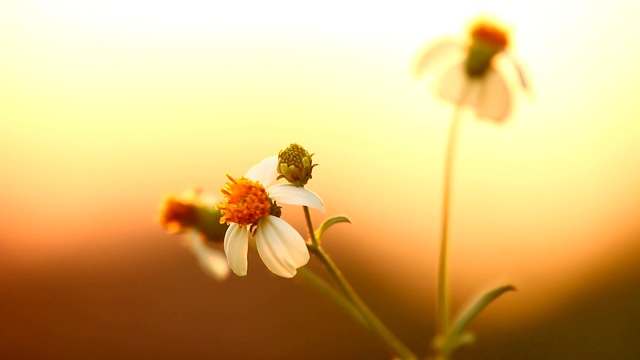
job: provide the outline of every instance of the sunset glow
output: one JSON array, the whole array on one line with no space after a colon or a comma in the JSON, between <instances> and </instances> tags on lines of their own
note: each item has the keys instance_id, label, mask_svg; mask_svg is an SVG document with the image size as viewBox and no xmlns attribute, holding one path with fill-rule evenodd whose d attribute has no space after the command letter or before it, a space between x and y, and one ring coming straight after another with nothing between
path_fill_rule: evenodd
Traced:
<instances>
[{"instance_id":1,"label":"sunset glow","mask_svg":"<svg viewBox=\"0 0 640 360\"><path fill-rule=\"evenodd\" d=\"M146 233L164 236L152 219L163 195L198 185L215 192L226 182L225 174L243 174L251 165L295 142L305 146L318 164L308 187L322 196L328 214L348 214L354 225L334 230L341 241L328 244L337 255L405 297L407 305L423 314L422 300L433 295L440 214L443 158L452 105L432 96L434 76L417 79L410 74L414 59L424 47L442 36L463 37L470 21L480 15L502 20L511 32L509 53L522 63L533 84L531 92L514 92L514 111L503 125L478 121L467 111L462 123L454 173L451 245L452 286L465 295L501 277L513 279L521 293L504 300L504 310L487 314L500 321L515 317L530 320L562 308L595 271L607 271L640 234L640 121L640 104L637 100L640 56L637 3L622 0L611 2L533 2L525 4L508 1L398 2L364 6L334 1L317 3L313 9L297 1L218 3L192 0L183 2L132 1L9 1L0 6L0 183L0 248L7 261L26 268L65 254L84 255L105 250L143 252L131 239ZM516 73L500 62L512 87L517 87ZM302 220L292 215L290 223L302 231ZM526 302L541 304L537 313L521 304Z\"/></svg>"}]
</instances>

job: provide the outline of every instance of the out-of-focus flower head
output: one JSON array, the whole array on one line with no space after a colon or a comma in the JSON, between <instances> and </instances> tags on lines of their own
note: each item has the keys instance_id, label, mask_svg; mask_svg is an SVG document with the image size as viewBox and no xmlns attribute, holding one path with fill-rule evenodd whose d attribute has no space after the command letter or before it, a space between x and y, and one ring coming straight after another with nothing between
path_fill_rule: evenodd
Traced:
<instances>
[{"instance_id":1,"label":"out-of-focus flower head","mask_svg":"<svg viewBox=\"0 0 640 360\"><path fill-rule=\"evenodd\" d=\"M161 204L160 210L158 214L157 221L169 234L173 234L184 233L189 229L197 226L197 195L199 191L191 188L180 195L171 194L166 197Z\"/></svg>"},{"instance_id":2,"label":"out-of-focus flower head","mask_svg":"<svg viewBox=\"0 0 640 360\"><path fill-rule=\"evenodd\" d=\"M224 238L224 247L228 262L233 272L240 276L247 275L247 256L250 237L254 237L257 250L261 258L269 270L280 276L289 278L295 276L298 268L306 265L309 260L309 253L304 240L294 228L281 218L281 209L277 203L306 206L323 209L322 201L316 194L302 187L298 187L291 184L274 184L278 174L278 158L274 156L265 159L253 167L242 177L237 179L227 175L230 180L221 191L225 198L224 202L216 207L222 212L221 222L230 224Z\"/></svg>"},{"instance_id":3,"label":"out-of-focus flower head","mask_svg":"<svg viewBox=\"0 0 640 360\"><path fill-rule=\"evenodd\" d=\"M169 234L182 234L191 231L196 231L205 236L206 240L212 242L222 242L227 226L220 223L221 213L216 207L218 202L215 197L202 191L202 189L189 189L179 195L171 194L166 197L162 203L158 214L157 221Z\"/></svg>"},{"instance_id":4,"label":"out-of-focus flower head","mask_svg":"<svg viewBox=\"0 0 640 360\"><path fill-rule=\"evenodd\" d=\"M495 64L498 56L511 62L517 74L518 81L524 89L528 89L528 82L520 65L508 51L510 43L508 32L500 26L487 20L478 20L471 27L468 41L449 38L442 39L433 44L420 54L415 66L415 74L418 76L437 67L448 63L448 67L436 82L435 92L439 96L454 103L472 107L479 118L486 118L499 122L503 122L512 110L512 97L509 87Z\"/></svg>"},{"instance_id":5,"label":"out-of-focus flower head","mask_svg":"<svg viewBox=\"0 0 640 360\"><path fill-rule=\"evenodd\" d=\"M221 212L215 208L216 198L203 193L202 189L190 189L179 195L172 194L166 197L161 205L157 221L169 234L180 234L184 235L188 245L196 257L203 271L216 280L224 280L228 275L230 270L223 252L215 247L223 241L224 235L228 225L220 223Z\"/></svg>"}]
</instances>

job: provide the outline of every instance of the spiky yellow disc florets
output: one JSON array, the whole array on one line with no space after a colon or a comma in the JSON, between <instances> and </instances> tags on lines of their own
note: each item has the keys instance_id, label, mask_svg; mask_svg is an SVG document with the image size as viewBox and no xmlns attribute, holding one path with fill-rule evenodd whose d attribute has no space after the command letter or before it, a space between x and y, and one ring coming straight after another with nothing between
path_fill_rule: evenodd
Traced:
<instances>
[{"instance_id":1,"label":"spiky yellow disc florets","mask_svg":"<svg viewBox=\"0 0 640 360\"><path fill-rule=\"evenodd\" d=\"M285 149L280 151L278 155L278 166L277 170L279 174L278 179L285 178L290 183L296 186L304 186L312 176L312 168L318 164L312 164L312 156L315 154L311 154L299 145L294 143Z\"/></svg>"},{"instance_id":2,"label":"spiky yellow disc florets","mask_svg":"<svg viewBox=\"0 0 640 360\"><path fill-rule=\"evenodd\" d=\"M243 177L238 179L232 177L227 175L230 181L225 184L221 191L225 198L225 201L217 206L222 215L219 223L236 223L241 226L256 224L259 219L265 216L271 215L274 206L265 189L260 183Z\"/></svg>"}]
</instances>

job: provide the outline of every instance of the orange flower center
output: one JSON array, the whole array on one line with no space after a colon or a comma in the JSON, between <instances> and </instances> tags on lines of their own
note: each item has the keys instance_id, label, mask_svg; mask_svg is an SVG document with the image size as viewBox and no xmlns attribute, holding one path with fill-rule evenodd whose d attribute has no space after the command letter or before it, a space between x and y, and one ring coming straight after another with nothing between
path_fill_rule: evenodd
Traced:
<instances>
[{"instance_id":1,"label":"orange flower center","mask_svg":"<svg viewBox=\"0 0 640 360\"><path fill-rule=\"evenodd\" d=\"M272 206L271 201L267 194L265 189L260 183L244 178L235 179L227 174L230 181L225 184L221 191L225 198L225 201L216 207L221 211L222 215L219 223L236 223L241 226L254 224L261 218L270 214Z\"/></svg>"},{"instance_id":2,"label":"orange flower center","mask_svg":"<svg viewBox=\"0 0 640 360\"><path fill-rule=\"evenodd\" d=\"M486 42L500 48L507 48L509 40L507 32L500 28L494 25L487 23L479 23L474 25L471 31L471 35L472 39Z\"/></svg>"},{"instance_id":3,"label":"orange flower center","mask_svg":"<svg viewBox=\"0 0 640 360\"><path fill-rule=\"evenodd\" d=\"M166 199L160 212L159 223L166 228L169 233L176 233L182 231L184 228L195 225L196 221L196 206L191 203L182 201L172 197Z\"/></svg>"}]
</instances>

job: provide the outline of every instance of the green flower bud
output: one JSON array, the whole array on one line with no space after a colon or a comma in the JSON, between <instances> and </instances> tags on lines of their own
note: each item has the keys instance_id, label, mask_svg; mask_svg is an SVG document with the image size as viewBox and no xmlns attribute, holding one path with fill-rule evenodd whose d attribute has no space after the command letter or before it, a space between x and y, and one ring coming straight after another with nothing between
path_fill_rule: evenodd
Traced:
<instances>
[{"instance_id":1,"label":"green flower bud","mask_svg":"<svg viewBox=\"0 0 640 360\"><path fill-rule=\"evenodd\" d=\"M294 143L285 149L280 151L278 155L278 166L277 170L279 174L278 179L285 178L290 183L298 187L303 186L312 178L312 169L318 164L312 164L312 156L315 154L311 154L299 145Z\"/></svg>"}]
</instances>

